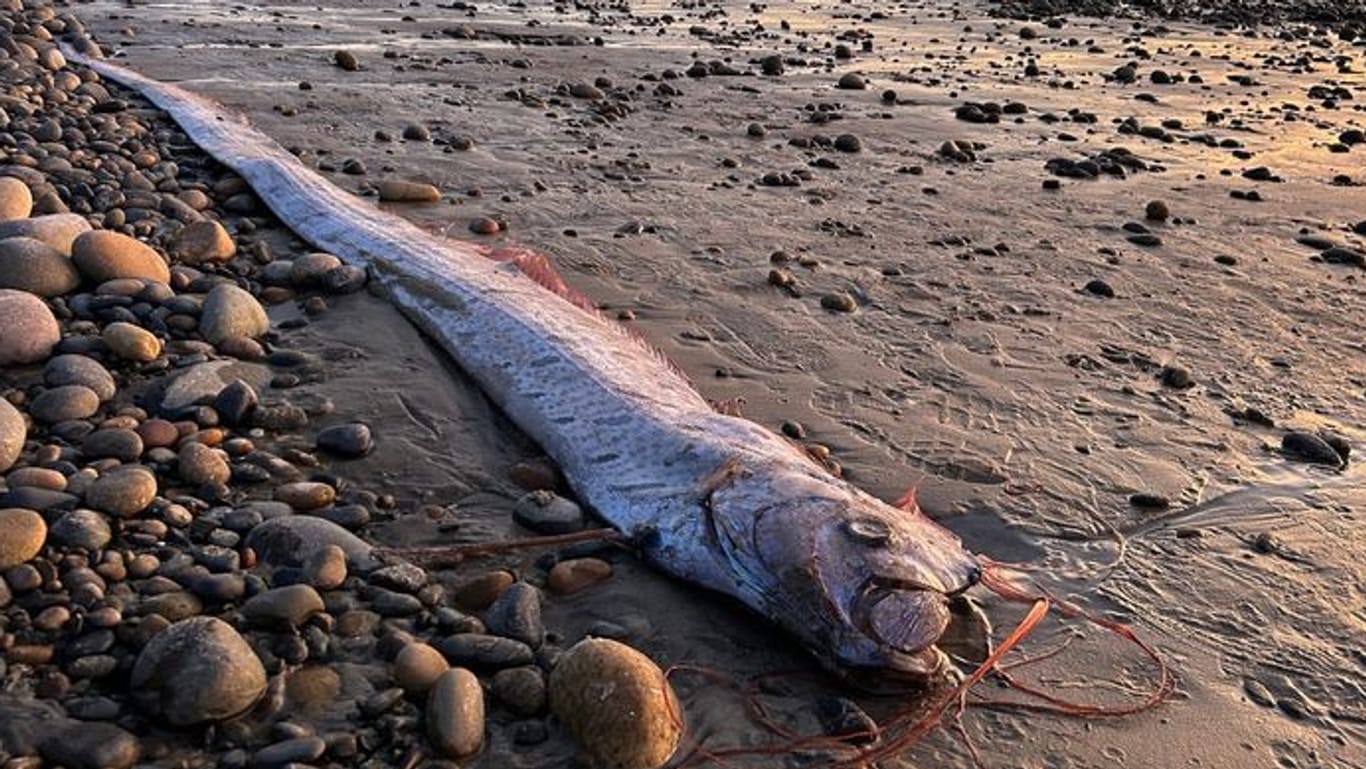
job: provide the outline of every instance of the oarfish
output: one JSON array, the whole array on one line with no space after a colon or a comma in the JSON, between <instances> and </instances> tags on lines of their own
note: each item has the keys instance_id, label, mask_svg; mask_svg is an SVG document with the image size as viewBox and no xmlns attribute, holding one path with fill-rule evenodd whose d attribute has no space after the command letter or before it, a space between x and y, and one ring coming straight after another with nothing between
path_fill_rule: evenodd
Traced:
<instances>
[{"instance_id":1,"label":"oarfish","mask_svg":"<svg viewBox=\"0 0 1366 769\"><path fill-rule=\"evenodd\" d=\"M733 597L795 636L826 665L838 671L885 673L922 683L939 672L944 657L934 646L949 624L949 600L980 579L979 561L956 538L913 507L892 507L828 472L786 439L754 422L717 412L686 379L635 335L543 286L510 261L489 259L491 248L436 236L331 184L263 133L210 100L73 51L69 57L138 92L171 116L204 151L240 175L280 220L312 245L368 271L394 304L444 349L560 467L574 494L607 522L633 538L645 557L665 573Z\"/></svg>"}]
</instances>

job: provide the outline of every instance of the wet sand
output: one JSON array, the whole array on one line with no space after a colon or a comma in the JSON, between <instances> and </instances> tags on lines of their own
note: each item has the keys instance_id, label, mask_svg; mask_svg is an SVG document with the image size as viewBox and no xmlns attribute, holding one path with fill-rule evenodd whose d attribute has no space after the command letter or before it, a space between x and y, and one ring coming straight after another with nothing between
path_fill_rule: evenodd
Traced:
<instances>
[{"instance_id":1,"label":"wet sand","mask_svg":"<svg viewBox=\"0 0 1366 769\"><path fill-rule=\"evenodd\" d=\"M1180 676L1177 698L1157 711L1104 723L974 710L966 723L989 766L1363 766L1364 755L1362 493L1356 469L1338 473L1290 462L1274 450L1286 429L1329 429L1361 445L1364 401L1361 269L1312 260L1323 250L1295 242L1304 233L1361 249L1351 226L1366 215L1360 147L1330 152L1341 133L1361 126L1362 49L1332 36L1249 36L1171 21L1163 29L1072 17L1061 26L992 19L974 8L841 6L823 9L773 3L754 16L744 6L556 12L552 6L372 9L363 4L242 6L90 4L81 17L137 71L186 85L240 110L311 164L362 160L369 173L332 175L349 190L385 177L431 181L447 193L441 204L402 207L403 214L462 238L482 215L507 221L506 240L546 251L573 286L612 312L623 311L715 401L744 397L744 414L772 428L793 419L859 484L888 499L914 485L925 508L983 555L1044 565L1045 583L1093 610L1131 622L1165 652ZM356 346L373 362L329 383L338 402L370 403L383 449L350 473L389 480L409 516L376 532L392 544L434 544L451 539L415 514L419 503L458 504L462 538L511 533L508 465L535 450L374 298L352 297L289 344ZM671 583L627 559L607 585L546 607L571 641L599 619L617 623L659 663L698 663L739 676L812 665L768 629L714 597ZM1086 630L1086 639L1034 673L1067 695L1107 697L1104 678L1138 689L1150 675L1128 648ZM1081 159L1118 145L1160 169L1041 188L1050 158ZM734 700L681 680L691 728L722 743L749 737ZM572 746L557 740L529 752L493 745L480 765L540 766L572 756ZM940 732L907 756L906 765L971 765L950 732ZM1028 111L985 125L954 118L964 102L1024 103ZM808 727L813 694L838 690L828 682L776 699L775 708ZM691 78L685 70L716 59L750 75ZM859 153L790 143L857 135ZM1159 514L1130 505L1135 492L1166 496L1173 508ZM944 141L973 142L975 160L960 163L939 154ZM1146 248L1126 239L1125 223L1141 223L1162 241ZM426 124L442 144L399 139L407 123ZM1144 222L1146 204L1161 199L1180 222ZM841 291L854 299L853 313L826 311L821 297ZM760 57L789 56L782 77L760 77ZM335 49L353 50L363 65L353 73L331 65ZM1075 629L1053 624L1030 644L1043 650ZM572 97L569 86L601 79L602 99ZM981 596L998 627L1020 611ZM1119 131L1128 117L1147 127L1182 121L1150 136ZM800 186L765 186L762 178L801 170ZM1164 384L1167 366L1188 370L1193 387ZM1328 108L1315 86L1356 96ZM851 71L868 80L863 91L835 87ZM1242 172L1264 166L1283 182L1253 181ZM791 273L792 291L769 284L773 268ZM1138 83L1105 80L1133 61ZM1155 70L1186 76L1186 83L1153 84ZM1109 299L1083 289L1098 278L1114 289ZM1273 428L1245 418L1249 406L1273 419ZM1231 198L1256 189L1262 201Z\"/></svg>"}]
</instances>

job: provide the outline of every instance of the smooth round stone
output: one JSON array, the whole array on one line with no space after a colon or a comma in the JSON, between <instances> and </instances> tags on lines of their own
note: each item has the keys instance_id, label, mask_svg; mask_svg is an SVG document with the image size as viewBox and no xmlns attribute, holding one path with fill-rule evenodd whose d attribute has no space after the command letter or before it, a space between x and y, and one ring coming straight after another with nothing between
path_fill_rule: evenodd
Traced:
<instances>
[{"instance_id":1,"label":"smooth round stone","mask_svg":"<svg viewBox=\"0 0 1366 769\"><path fill-rule=\"evenodd\" d=\"M348 574L346 552L336 545L324 545L304 560L303 573L305 581L318 590L333 590L343 586Z\"/></svg>"},{"instance_id":2,"label":"smooth round stone","mask_svg":"<svg viewBox=\"0 0 1366 769\"><path fill-rule=\"evenodd\" d=\"M142 467L119 467L105 473L91 483L85 494L86 505L118 517L127 518L136 515L146 509L156 497L157 481L153 473Z\"/></svg>"},{"instance_id":3,"label":"smooth round stone","mask_svg":"<svg viewBox=\"0 0 1366 769\"><path fill-rule=\"evenodd\" d=\"M576 644L561 657L549 676L549 698L552 711L577 739L580 746L595 765L620 769L653 769L666 763L677 749L683 730L680 723L683 712L672 688L661 669L645 655L621 643L606 639L587 639Z\"/></svg>"},{"instance_id":4,"label":"smooth round stone","mask_svg":"<svg viewBox=\"0 0 1366 769\"><path fill-rule=\"evenodd\" d=\"M161 340L149 331L131 323L123 322L116 322L108 325L102 333L102 338L109 350L122 359L135 362L148 362L158 359L163 349Z\"/></svg>"},{"instance_id":5,"label":"smooth round stone","mask_svg":"<svg viewBox=\"0 0 1366 769\"><path fill-rule=\"evenodd\" d=\"M311 763L321 757L328 746L322 738L315 736L307 736L280 741L256 751L251 758L251 764L254 769L279 769L286 766Z\"/></svg>"},{"instance_id":6,"label":"smooth round stone","mask_svg":"<svg viewBox=\"0 0 1366 769\"><path fill-rule=\"evenodd\" d=\"M51 731L41 745L42 758L50 765L64 767L68 769L128 769L142 757L141 744L137 737L114 724L101 722L81 722Z\"/></svg>"},{"instance_id":7,"label":"smooth round stone","mask_svg":"<svg viewBox=\"0 0 1366 769\"><path fill-rule=\"evenodd\" d=\"M165 419L155 418L149 419L138 426L137 431L147 448L158 447L167 447L175 445L181 437L175 424Z\"/></svg>"},{"instance_id":8,"label":"smooth round stone","mask_svg":"<svg viewBox=\"0 0 1366 769\"><path fill-rule=\"evenodd\" d=\"M24 182L12 177L0 177L0 222L25 219L30 216L33 206L33 198L30 188Z\"/></svg>"},{"instance_id":9,"label":"smooth round stone","mask_svg":"<svg viewBox=\"0 0 1366 769\"><path fill-rule=\"evenodd\" d=\"M237 379L222 389L214 399L214 407L224 424L231 426L244 425L259 404L259 398L251 384L241 379Z\"/></svg>"},{"instance_id":10,"label":"smooth round stone","mask_svg":"<svg viewBox=\"0 0 1366 769\"><path fill-rule=\"evenodd\" d=\"M71 259L45 243L31 238L16 237L0 241L0 287L25 291L43 297L51 297L65 294L75 290L80 285L81 277Z\"/></svg>"},{"instance_id":11,"label":"smooth round stone","mask_svg":"<svg viewBox=\"0 0 1366 769\"><path fill-rule=\"evenodd\" d=\"M342 458L357 458L365 456L373 449L373 439L371 429L363 423L356 422L329 426L318 433L316 444L318 449Z\"/></svg>"},{"instance_id":12,"label":"smooth round stone","mask_svg":"<svg viewBox=\"0 0 1366 769\"><path fill-rule=\"evenodd\" d=\"M153 596L143 601L141 608L144 615L157 615L170 622L176 622L195 617L203 613L203 604L199 597L190 592L177 590Z\"/></svg>"},{"instance_id":13,"label":"smooth round stone","mask_svg":"<svg viewBox=\"0 0 1366 769\"><path fill-rule=\"evenodd\" d=\"M400 180L383 180L376 185L379 199L384 202L436 202L440 200L440 189L430 184L404 181Z\"/></svg>"},{"instance_id":14,"label":"smooth round stone","mask_svg":"<svg viewBox=\"0 0 1366 769\"><path fill-rule=\"evenodd\" d=\"M612 576L613 569L610 563L596 558L577 558L558 562L551 569L547 577L547 586L553 592L563 595L576 593L604 581Z\"/></svg>"},{"instance_id":15,"label":"smooth round stone","mask_svg":"<svg viewBox=\"0 0 1366 769\"><path fill-rule=\"evenodd\" d=\"M68 484L66 477L56 470L36 467L25 467L14 470L6 476L5 481L11 489L23 487L35 488L61 492L66 490Z\"/></svg>"},{"instance_id":16,"label":"smooth round stone","mask_svg":"<svg viewBox=\"0 0 1366 769\"><path fill-rule=\"evenodd\" d=\"M484 621L490 633L522 642L534 649L540 647L544 641L545 630L541 612L541 593L535 586L525 582L517 582L504 591L484 614Z\"/></svg>"},{"instance_id":17,"label":"smooth round stone","mask_svg":"<svg viewBox=\"0 0 1366 769\"><path fill-rule=\"evenodd\" d=\"M443 655L427 643L413 642L404 646L395 659L393 665L392 674L395 682L410 695L425 694L433 685L450 667Z\"/></svg>"},{"instance_id":18,"label":"smooth round stone","mask_svg":"<svg viewBox=\"0 0 1366 769\"><path fill-rule=\"evenodd\" d=\"M62 354L50 359L44 368L44 383L51 387L70 385L82 385L94 391L101 401L109 401L117 392L116 383L111 373L99 362L85 355L73 354Z\"/></svg>"},{"instance_id":19,"label":"smooth round stone","mask_svg":"<svg viewBox=\"0 0 1366 769\"><path fill-rule=\"evenodd\" d=\"M482 635L470 633L463 633L450 636L438 643L438 648L448 661L457 666L466 666L483 670L494 670L531 664L534 660L536 654L528 645L512 639L489 635Z\"/></svg>"},{"instance_id":20,"label":"smooth round stone","mask_svg":"<svg viewBox=\"0 0 1366 769\"><path fill-rule=\"evenodd\" d=\"M187 442L179 449L177 471L183 481L191 485L218 484L226 483L231 476L231 469L225 456L220 452L198 441L192 440Z\"/></svg>"},{"instance_id":21,"label":"smooth round stone","mask_svg":"<svg viewBox=\"0 0 1366 769\"><path fill-rule=\"evenodd\" d=\"M7 471L15 463L22 452L26 438L27 428L26 422L22 414L7 400L0 396L0 472Z\"/></svg>"},{"instance_id":22,"label":"smooth round stone","mask_svg":"<svg viewBox=\"0 0 1366 769\"><path fill-rule=\"evenodd\" d=\"M577 504L550 491L539 490L530 492L518 499L513 508L513 517L517 523L535 532L548 535L569 533L582 528L584 519L582 510Z\"/></svg>"},{"instance_id":23,"label":"smooth round stone","mask_svg":"<svg viewBox=\"0 0 1366 769\"><path fill-rule=\"evenodd\" d=\"M322 252L316 252L303 255L293 260L290 272L290 282L297 286L311 286L319 284L325 274L338 267L343 266L341 260L334 255Z\"/></svg>"},{"instance_id":24,"label":"smooth round stone","mask_svg":"<svg viewBox=\"0 0 1366 769\"><path fill-rule=\"evenodd\" d=\"M289 505L293 509L301 511L310 511L325 507L335 502L336 493L334 488L328 484L317 482L295 482L281 485L275 489L274 498Z\"/></svg>"},{"instance_id":25,"label":"smooth round stone","mask_svg":"<svg viewBox=\"0 0 1366 769\"><path fill-rule=\"evenodd\" d=\"M79 385L66 385L45 390L39 394L30 405L30 412L36 420L51 424L72 420L84 419L94 415L99 410L100 400L97 394L89 388Z\"/></svg>"},{"instance_id":26,"label":"smooth round stone","mask_svg":"<svg viewBox=\"0 0 1366 769\"><path fill-rule=\"evenodd\" d=\"M512 573L506 570L496 570L479 575L461 583L454 589L452 596L457 606L465 611L482 611L491 605L516 579Z\"/></svg>"},{"instance_id":27,"label":"smooth round stone","mask_svg":"<svg viewBox=\"0 0 1366 769\"><path fill-rule=\"evenodd\" d=\"M40 553L48 536L48 529L42 516L31 510L11 508L0 510L0 570L9 569L29 561Z\"/></svg>"},{"instance_id":28,"label":"smooth round stone","mask_svg":"<svg viewBox=\"0 0 1366 769\"><path fill-rule=\"evenodd\" d=\"M98 283L121 278L141 278L169 284L170 278L169 267L159 254L148 245L123 234L106 230L95 230L79 235L72 244L72 258L81 273L92 281Z\"/></svg>"},{"instance_id":29,"label":"smooth round stone","mask_svg":"<svg viewBox=\"0 0 1366 769\"><path fill-rule=\"evenodd\" d=\"M63 514L52 526L50 535L54 542L66 548L79 548L89 551L101 550L108 545L112 538L111 528L103 516L91 510L77 509Z\"/></svg>"},{"instance_id":30,"label":"smooth round stone","mask_svg":"<svg viewBox=\"0 0 1366 769\"><path fill-rule=\"evenodd\" d=\"M176 234L172 250L175 256L183 263L197 266L206 263L217 263L229 261L236 254L236 245L227 231L220 223L210 220L201 220L187 225Z\"/></svg>"},{"instance_id":31,"label":"smooth round stone","mask_svg":"<svg viewBox=\"0 0 1366 769\"><path fill-rule=\"evenodd\" d=\"M254 596L243 605L243 616L253 623L265 627L297 627L303 624L312 616L323 612L325 608L323 600L315 589L308 585L296 584L271 589Z\"/></svg>"},{"instance_id":32,"label":"smooth round stone","mask_svg":"<svg viewBox=\"0 0 1366 769\"><path fill-rule=\"evenodd\" d=\"M240 337L255 338L262 336L269 330L269 319L263 307L250 293L234 285L220 284L210 292L204 302L200 318L199 329L204 339L213 344Z\"/></svg>"},{"instance_id":33,"label":"smooth round stone","mask_svg":"<svg viewBox=\"0 0 1366 769\"><path fill-rule=\"evenodd\" d=\"M525 666L498 671L493 677L491 690L495 697L517 715L529 717L539 714L545 707L547 698L545 678L540 668L533 666Z\"/></svg>"},{"instance_id":34,"label":"smooth round stone","mask_svg":"<svg viewBox=\"0 0 1366 769\"><path fill-rule=\"evenodd\" d=\"M144 448L143 440L134 430L123 428L98 429L86 436L81 445L82 454L91 459L114 458L126 462L136 461L142 455Z\"/></svg>"},{"instance_id":35,"label":"smooth round stone","mask_svg":"<svg viewBox=\"0 0 1366 769\"><path fill-rule=\"evenodd\" d=\"M148 712L163 718L172 726L181 727L223 720L239 715L252 706L265 693L267 682L264 667L245 640L227 623L212 617L193 617L173 624L153 637L139 655L130 677L130 689Z\"/></svg>"},{"instance_id":36,"label":"smooth round stone","mask_svg":"<svg viewBox=\"0 0 1366 769\"><path fill-rule=\"evenodd\" d=\"M61 340L61 329L45 301L33 294L17 290L0 288L0 340L0 366L29 364L45 360L51 353L52 348Z\"/></svg>"},{"instance_id":37,"label":"smooth round stone","mask_svg":"<svg viewBox=\"0 0 1366 769\"><path fill-rule=\"evenodd\" d=\"M476 675L462 668L454 668L443 673L432 685L427 698L426 721L428 740L437 751L448 758L457 760L478 754L483 745L485 722L483 693Z\"/></svg>"},{"instance_id":38,"label":"smooth round stone","mask_svg":"<svg viewBox=\"0 0 1366 769\"><path fill-rule=\"evenodd\" d=\"M91 232L91 226L84 216L67 213L57 213L5 222L0 222L0 239L19 237L32 238L43 242L64 255L72 255L74 242L81 234Z\"/></svg>"}]
</instances>

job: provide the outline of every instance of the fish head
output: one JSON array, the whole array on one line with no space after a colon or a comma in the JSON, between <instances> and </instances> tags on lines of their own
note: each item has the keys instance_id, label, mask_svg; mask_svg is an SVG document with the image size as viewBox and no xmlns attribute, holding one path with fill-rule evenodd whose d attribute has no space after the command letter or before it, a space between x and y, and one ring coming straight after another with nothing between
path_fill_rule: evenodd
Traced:
<instances>
[{"instance_id":1,"label":"fish head","mask_svg":"<svg viewBox=\"0 0 1366 769\"><path fill-rule=\"evenodd\" d=\"M748 504L748 527L738 507L727 524L727 554L738 583L758 594L753 604L799 638L827 667L861 682L877 681L892 686L928 685L942 673L944 655L934 646L950 624L950 600L979 581L981 567L956 536L914 509L895 508L839 479L798 471L781 476L767 474L761 489L738 491L731 503Z\"/></svg>"}]
</instances>

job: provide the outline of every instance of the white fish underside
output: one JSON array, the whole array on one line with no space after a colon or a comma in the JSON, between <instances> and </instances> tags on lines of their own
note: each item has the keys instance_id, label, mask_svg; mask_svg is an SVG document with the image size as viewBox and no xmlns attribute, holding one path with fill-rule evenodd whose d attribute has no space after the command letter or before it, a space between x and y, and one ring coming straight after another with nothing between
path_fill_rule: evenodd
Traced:
<instances>
[{"instance_id":1,"label":"white fish underside","mask_svg":"<svg viewBox=\"0 0 1366 769\"><path fill-rule=\"evenodd\" d=\"M770 612L721 567L701 510L707 479L728 466L805 466L812 475L822 472L782 437L747 420L717 413L692 385L651 349L611 321L584 310L544 288L509 263L491 260L474 244L440 238L337 187L301 163L274 140L210 100L102 61L91 60L68 50L69 57L134 90L170 115L202 150L241 175L278 218L311 244L365 269L412 322L433 338L560 467L578 498L614 526L628 533L646 528L657 533L656 564L675 575L734 596L765 613Z\"/></svg>"}]
</instances>

